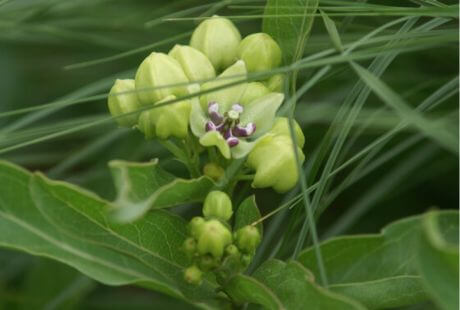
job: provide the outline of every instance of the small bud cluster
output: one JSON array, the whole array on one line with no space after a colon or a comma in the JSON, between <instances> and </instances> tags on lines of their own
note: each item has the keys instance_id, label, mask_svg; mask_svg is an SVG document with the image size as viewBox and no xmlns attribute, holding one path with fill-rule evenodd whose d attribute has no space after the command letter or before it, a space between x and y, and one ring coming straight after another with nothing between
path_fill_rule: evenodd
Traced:
<instances>
[{"instance_id":1,"label":"small bud cluster","mask_svg":"<svg viewBox=\"0 0 460 310\"><path fill-rule=\"evenodd\" d=\"M249 225L238 229L234 234L229 223L233 213L231 200L225 192L213 191L208 194L205 200L203 207L203 213L204 217L195 217L189 222L188 229L189 237L183 242L183 250L192 261L192 265L185 270L184 274L184 278L188 283L196 285L200 284L204 273L210 271L214 272L219 279L224 279L246 268L251 262L257 246L260 242L261 237L257 228Z\"/></svg>"}]
</instances>

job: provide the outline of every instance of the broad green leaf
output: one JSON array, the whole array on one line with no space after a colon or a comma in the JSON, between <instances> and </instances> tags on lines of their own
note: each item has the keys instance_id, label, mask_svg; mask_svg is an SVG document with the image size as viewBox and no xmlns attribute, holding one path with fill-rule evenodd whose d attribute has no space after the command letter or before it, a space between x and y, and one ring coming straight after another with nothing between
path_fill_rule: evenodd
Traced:
<instances>
[{"instance_id":1,"label":"broad green leaf","mask_svg":"<svg viewBox=\"0 0 460 310\"><path fill-rule=\"evenodd\" d=\"M428 292L435 302L439 305L441 309L452 310L459 309L459 218L453 216L449 217L441 215L435 212L428 212L423 219L423 232L417 258L421 274Z\"/></svg>"},{"instance_id":2,"label":"broad green leaf","mask_svg":"<svg viewBox=\"0 0 460 310\"><path fill-rule=\"evenodd\" d=\"M316 284L313 274L296 261L292 261L287 263L277 260L268 260L260 267L255 272L253 277L271 289L282 303L284 309L324 309L365 309L362 305L350 299L327 290Z\"/></svg>"},{"instance_id":3,"label":"broad green leaf","mask_svg":"<svg viewBox=\"0 0 460 310\"><path fill-rule=\"evenodd\" d=\"M320 13L323 19L324 24L327 31L334 46L339 52L343 51L343 48L340 36L336 26L334 22L324 11L320 10Z\"/></svg>"},{"instance_id":4,"label":"broad green leaf","mask_svg":"<svg viewBox=\"0 0 460 310\"><path fill-rule=\"evenodd\" d=\"M278 309L292 310L299 309L341 309L345 310L350 309L365 309L363 306L347 297L336 294L321 287L315 283L313 274L299 263L294 261L287 263L278 260L272 259L267 261L255 271L253 277L238 275L232 278L225 287L225 291L237 302L247 302L262 305L264 308L273 310Z\"/></svg>"},{"instance_id":5,"label":"broad green leaf","mask_svg":"<svg viewBox=\"0 0 460 310\"><path fill-rule=\"evenodd\" d=\"M206 281L199 287L190 286L183 281L183 270L189 263L180 249L182 243L186 236L185 221L181 218L163 210L150 211L144 218L134 223L123 225L111 222L107 216L108 202L89 192L64 182L52 181L39 174L31 174L14 165L0 161L0 235L0 245L24 251L34 255L44 256L64 263L71 266L90 277L105 284L114 285L137 284L187 301L203 308L210 308L214 295L215 284Z\"/></svg>"},{"instance_id":6,"label":"broad green leaf","mask_svg":"<svg viewBox=\"0 0 460 310\"><path fill-rule=\"evenodd\" d=\"M297 60L302 57L305 47L306 42L309 36L314 20L314 14L317 9L319 0L268 0L265 8L263 24L263 31L273 37L280 46L283 54L283 59L285 64L289 64Z\"/></svg>"},{"instance_id":7,"label":"broad green leaf","mask_svg":"<svg viewBox=\"0 0 460 310\"><path fill-rule=\"evenodd\" d=\"M370 309L390 308L413 304L428 298L424 288L422 280L416 267L418 247L421 230L421 216L417 216L395 222L384 228L381 234L348 236L339 237L328 240L321 244L321 251L323 255L331 290L347 295L361 302ZM303 251L299 256L298 260L307 268L313 271L314 275L319 276L319 271L313 249L309 248ZM458 212L452 211L443 211L436 214L445 218L458 217Z\"/></svg>"},{"instance_id":8,"label":"broad green leaf","mask_svg":"<svg viewBox=\"0 0 460 310\"><path fill-rule=\"evenodd\" d=\"M115 219L121 222L129 222L138 219L151 209L158 209L171 207L182 204L203 201L207 194L215 185L211 179L205 176L191 180L177 178L171 174L163 170L158 164L158 159L148 163L135 163L116 160L109 163L118 194L117 198L113 204L114 208L112 214Z\"/></svg>"},{"instance_id":9,"label":"broad green leaf","mask_svg":"<svg viewBox=\"0 0 460 310\"><path fill-rule=\"evenodd\" d=\"M239 206L235 214L234 231L238 230L238 229L251 224L260 219L261 215L256 203L255 196L253 195L244 200ZM263 231L263 226L261 222L256 226L262 237Z\"/></svg>"},{"instance_id":10,"label":"broad green leaf","mask_svg":"<svg viewBox=\"0 0 460 310\"><path fill-rule=\"evenodd\" d=\"M281 302L277 297L270 289L260 282L253 278L249 276L239 274L231 278L232 279L225 285L225 292L234 300L239 303L247 302L249 303L261 305L267 309L273 310L280 309L285 309Z\"/></svg>"}]
</instances>

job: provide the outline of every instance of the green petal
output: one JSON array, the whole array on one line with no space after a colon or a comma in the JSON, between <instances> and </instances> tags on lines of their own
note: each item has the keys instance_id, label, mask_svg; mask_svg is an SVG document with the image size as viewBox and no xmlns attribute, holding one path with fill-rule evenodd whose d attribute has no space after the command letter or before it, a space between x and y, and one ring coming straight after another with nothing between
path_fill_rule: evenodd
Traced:
<instances>
[{"instance_id":1,"label":"green petal","mask_svg":"<svg viewBox=\"0 0 460 310\"><path fill-rule=\"evenodd\" d=\"M242 158L246 156L254 147L257 143L259 139L256 140L251 142L243 141L245 140L240 139L238 145L235 146L230 149L233 158Z\"/></svg>"},{"instance_id":2,"label":"green petal","mask_svg":"<svg viewBox=\"0 0 460 310\"><path fill-rule=\"evenodd\" d=\"M194 135L198 137L204 136L205 132L205 127L207 120L205 113L201 107L198 97L194 97L190 99L191 104L190 121L189 119L191 129ZM192 93L197 93L200 91L200 87L196 84L191 84L188 88L189 93L194 94Z\"/></svg>"},{"instance_id":3,"label":"green petal","mask_svg":"<svg viewBox=\"0 0 460 310\"><path fill-rule=\"evenodd\" d=\"M220 151L225 158L230 159L231 155L230 152L230 148L227 143L226 141L218 131L209 131L202 136L199 141L201 145L208 147L212 146L216 146Z\"/></svg>"},{"instance_id":4,"label":"green petal","mask_svg":"<svg viewBox=\"0 0 460 310\"><path fill-rule=\"evenodd\" d=\"M255 137L260 136L270 130L273 126L276 113L279 107L283 103L284 95L280 93L270 93L253 101L245 107L240 119L241 123L244 125L250 122L255 123L256 127Z\"/></svg>"},{"instance_id":5,"label":"green petal","mask_svg":"<svg viewBox=\"0 0 460 310\"><path fill-rule=\"evenodd\" d=\"M220 104L220 113L228 111L232 105L239 102L247 86L247 82L243 82L230 87L226 87L210 93L204 94L200 100L203 108L206 108L208 103L214 101ZM240 81L245 81L247 73L246 67L244 61L237 61L236 63L228 68L213 81L206 83L202 85L202 90L206 90L211 89Z\"/></svg>"}]
</instances>

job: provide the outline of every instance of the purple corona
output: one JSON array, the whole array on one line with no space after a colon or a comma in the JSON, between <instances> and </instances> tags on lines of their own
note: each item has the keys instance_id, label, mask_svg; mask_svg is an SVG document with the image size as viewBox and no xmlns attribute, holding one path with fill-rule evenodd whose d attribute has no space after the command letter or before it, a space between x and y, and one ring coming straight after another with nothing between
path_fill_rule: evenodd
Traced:
<instances>
[{"instance_id":1,"label":"purple corona","mask_svg":"<svg viewBox=\"0 0 460 310\"><path fill-rule=\"evenodd\" d=\"M251 122L244 125L240 125L240 116L244 109L242 105L238 104L234 104L230 110L222 115L219 111L219 104L216 102L210 102L208 105L208 111L209 121L205 125L206 132L213 131L218 131L224 138L229 146L233 147L239 144L239 138L246 138L252 135L256 130L255 124Z\"/></svg>"}]
</instances>

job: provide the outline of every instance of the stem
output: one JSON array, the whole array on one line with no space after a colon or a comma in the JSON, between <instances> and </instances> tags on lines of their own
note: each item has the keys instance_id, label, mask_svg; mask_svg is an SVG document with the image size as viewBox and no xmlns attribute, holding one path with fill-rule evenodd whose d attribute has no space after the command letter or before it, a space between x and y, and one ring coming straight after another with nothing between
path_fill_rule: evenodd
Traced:
<instances>
[{"instance_id":1,"label":"stem","mask_svg":"<svg viewBox=\"0 0 460 310\"><path fill-rule=\"evenodd\" d=\"M252 175L241 175L235 178L238 180L253 180L255 176L255 174L250 174Z\"/></svg>"},{"instance_id":2,"label":"stem","mask_svg":"<svg viewBox=\"0 0 460 310\"><path fill-rule=\"evenodd\" d=\"M164 140L158 139L159 143L164 147L171 153L179 160L186 165L187 159L187 157L183 150L178 147L177 145L172 142L168 140Z\"/></svg>"},{"instance_id":3,"label":"stem","mask_svg":"<svg viewBox=\"0 0 460 310\"><path fill-rule=\"evenodd\" d=\"M196 166L195 167L191 161L191 160L188 148L186 144L184 143L185 148L186 152L171 141L167 140L161 140L159 139L158 141L181 162L186 166L188 170L191 177L194 178L199 177L200 173Z\"/></svg>"},{"instance_id":4,"label":"stem","mask_svg":"<svg viewBox=\"0 0 460 310\"><path fill-rule=\"evenodd\" d=\"M199 151L197 147L197 143L196 142L192 136L187 136L186 140L183 143L188 156L187 156L190 174L192 178L195 178L200 176L201 175L200 168L200 164Z\"/></svg>"}]
</instances>

